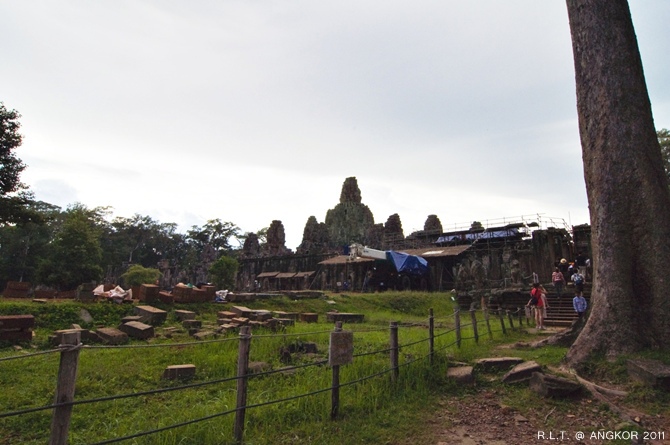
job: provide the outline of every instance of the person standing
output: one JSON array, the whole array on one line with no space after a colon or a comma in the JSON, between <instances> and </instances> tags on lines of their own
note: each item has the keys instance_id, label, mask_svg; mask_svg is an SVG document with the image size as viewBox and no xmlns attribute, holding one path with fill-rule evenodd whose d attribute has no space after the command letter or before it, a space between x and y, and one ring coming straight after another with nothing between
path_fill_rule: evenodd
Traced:
<instances>
[{"instance_id":1,"label":"person standing","mask_svg":"<svg viewBox=\"0 0 670 445\"><path fill-rule=\"evenodd\" d=\"M576 293L574 298L573 299L573 307L579 318L583 317L586 311L587 307L587 302L582 293Z\"/></svg>"},{"instance_id":2,"label":"person standing","mask_svg":"<svg viewBox=\"0 0 670 445\"><path fill-rule=\"evenodd\" d=\"M529 301L526 306L530 307L534 310L535 314L536 329L540 330L544 330L544 320L546 308L546 296L543 295L543 287L538 283L534 283L532 288L530 292L531 297Z\"/></svg>"},{"instance_id":3,"label":"person standing","mask_svg":"<svg viewBox=\"0 0 670 445\"><path fill-rule=\"evenodd\" d=\"M580 272L578 268L575 268L571 278L575 286L575 292L580 294L583 293L584 285L585 278L584 277Z\"/></svg>"},{"instance_id":4,"label":"person standing","mask_svg":"<svg viewBox=\"0 0 670 445\"><path fill-rule=\"evenodd\" d=\"M552 283L554 287L559 298L559 303L565 284L565 277L557 266L552 274Z\"/></svg>"}]
</instances>

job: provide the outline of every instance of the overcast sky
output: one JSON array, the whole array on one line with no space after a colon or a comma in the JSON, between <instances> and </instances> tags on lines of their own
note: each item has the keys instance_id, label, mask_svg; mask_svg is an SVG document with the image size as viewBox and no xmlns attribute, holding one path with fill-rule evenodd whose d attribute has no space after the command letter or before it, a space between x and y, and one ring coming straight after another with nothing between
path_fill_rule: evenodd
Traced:
<instances>
[{"instance_id":1,"label":"overcast sky","mask_svg":"<svg viewBox=\"0 0 670 445\"><path fill-rule=\"evenodd\" d=\"M535 214L562 219L574 225L589 222L577 122L573 62L566 7L563 0L310 1L248 1L90 0L36 1L0 0L0 102L20 112L24 142L16 154L29 165L21 177L41 200L64 207L77 201L91 207L112 205L114 216L148 215L161 222L176 222L182 231L215 218L235 223L243 232L256 231L279 219L284 224L289 249L298 246L309 215L323 223L327 210L337 205L344 178L354 175L377 223L384 223L390 214L399 213L405 234L422 229L428 214L437 214L446 230L468 223ZM670 127L670 0L630 0L657 129Z\"/></svg>"}]
</instances>

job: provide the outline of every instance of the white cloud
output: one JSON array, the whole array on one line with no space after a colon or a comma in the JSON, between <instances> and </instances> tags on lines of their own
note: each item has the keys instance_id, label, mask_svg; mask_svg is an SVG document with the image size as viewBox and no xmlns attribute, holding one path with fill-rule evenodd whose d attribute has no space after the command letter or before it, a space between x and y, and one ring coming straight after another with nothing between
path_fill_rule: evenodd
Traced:
<instances>
[{"instance_id":1,"label":"white cloud","mask_svg":"<svg viewBox=\"0 0 670 445\"><path fill-rule=\"evenodd\" d=\"M255 231L278 219L285 223L288 247L296 248L309 215L323 222L327 210L337 204L342 183L347 176L357 176L364 201L382 224L392 213L399 213L406 233L421 228L428 214L437 214L444 225L533 213L551 214L580 223L588 221L576 115L572 53L564 1L498 1L352 2L138 1L92 2L72 0L58 2L0 2L0 60L10 60L9 69L0 70L0 100L21 112L25 144L17 154L30 165L23 177L46 201L76 199L89 206L110 205L120 217L139 213L186 228L217 218L233 222L246 231ZM667 2L630 0L658 127L669 127L668 70Z\"/></svg>"}]
</instances>

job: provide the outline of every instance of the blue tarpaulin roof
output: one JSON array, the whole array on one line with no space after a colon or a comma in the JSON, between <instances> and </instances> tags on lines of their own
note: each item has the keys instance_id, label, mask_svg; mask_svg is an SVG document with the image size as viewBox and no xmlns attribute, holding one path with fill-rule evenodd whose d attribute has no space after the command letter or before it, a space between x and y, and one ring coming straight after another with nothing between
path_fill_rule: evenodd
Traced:
<instances>
[{"instance_id":1,"label":"blue tarpaulin roof","mask_svg":"<svg viewBox=\"0 0 670 445\"><path fill-rule=\"evenodd\" d=\"M428 264L425 259L417 256L393 251L386 251L387 259L393 263L399 273L406 273L412 275L422 275L428 273Z\"/></svg>"}]
</instances>

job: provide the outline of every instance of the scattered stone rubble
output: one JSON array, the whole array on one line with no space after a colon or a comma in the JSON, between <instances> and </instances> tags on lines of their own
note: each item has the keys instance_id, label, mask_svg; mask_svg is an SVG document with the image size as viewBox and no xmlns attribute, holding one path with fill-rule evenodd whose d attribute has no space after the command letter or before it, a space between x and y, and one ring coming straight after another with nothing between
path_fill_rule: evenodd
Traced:
<instances>
[{"instance_id":1,"label":"scattered stone rubble","mask_svg":"<svg viewBox=\"0 0 670 445\"><path fill-rule=\"evenodd\" d=\"M292 326L298 321L309 323L318 322L318 314L264 310L260 309L252 310L247 307L236 305L217 313L216 324L205 324L202 320L198 320L196 312L185 310L175 310L173 314L174 319L181 323L181 329L173 326L162 328L161 335L170 338L177 332L186 332L195 339L202 340L214 338L222 334L239 332L240 326L250 326L254 328L264 328L275 332L288 326ZM68 329L55 331L50 337L50 343L57 347L61 342L64 334L74 331L80 332L83 343L94 342L115 345L127 343L130 339L149 340L157 336L156 327L167 322L168 312L150 305L141 305L134 308L135 315L124 316L119 327L101 327L95 330L82 329L79 325L73 325ZM333 323L337 321L350 322L362 322L365 317L361 314L341 313L334 311L327 314L328 320ZM311 354L317 353L315 344L301 343L300 348L287 350L289 355L296 352ZM2 320L0 316L0 333L2 333ZM89 314L88 323L93 321Z\"/></svg>"},{"instance_id":2,"label":"scattered stone rubble","mask_svg":"<svg viewBox=\"0 0 670 445\"><path fill-rule=\"evenodd\" d=\"M582 385L572 380L547 374L545 374L541 366L534 361L525 361L521 358L515 357L497 357L493 358L485 358L476 360L474 366L460 364L447 369L447 378L461 385L472 385L476 384L475 372L488 373L495 373L506 372L501 378L502 383L513 384L528 384L530 389L543 397L554 398L564 398L579 394L582 389Z\"/></svg>"}]
</instances>

